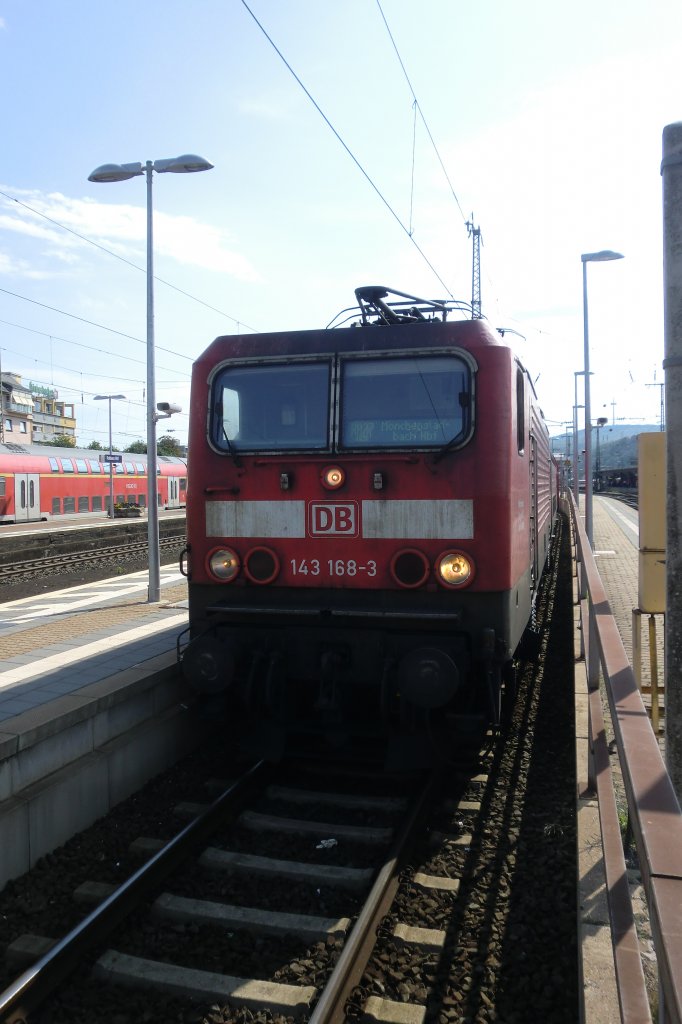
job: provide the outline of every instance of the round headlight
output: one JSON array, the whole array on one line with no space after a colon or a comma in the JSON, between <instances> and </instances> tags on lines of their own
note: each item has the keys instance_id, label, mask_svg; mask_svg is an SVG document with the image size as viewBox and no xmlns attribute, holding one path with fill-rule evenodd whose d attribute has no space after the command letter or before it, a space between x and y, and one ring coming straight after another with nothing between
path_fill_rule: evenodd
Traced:
<instances>
[{"instance_id":1,"label":"round headlight","mask_svg":"<svg viewBox=\"0 0 682 1024\"><path fill-rule=\"evenodd\" d=\"M235 578L239 572L240 568L240 563L238 555L232 550L228 548L221 548L215 550L209 554L207 561L208 570L216 579L222 582L229 582Z\"/></svg>"},{"instance_id":2,"label":"round headlight","mask_svg":"<svg viewBox=\"0 0 682 1024\"><path fill-rule=\"evenodd\" d=\"M463 553L455 551L446 553L440 556L437 563L438 569L438 576L441 582L449 586L458 587L470 582L473 577L474 565L470 558Z\"/></svg>"},{"instance_id":3,"label":"round headlight","mask_svg":"<svg viewBox=\"0 0 682 1024\"><path fill-rule=\"evenodd\" d=\"M326 489L333 490L340 488L344 484L346 477L344 469L338 466L331 466L326 468L322 471L321 480L322 484Z\"/></svg>"},{"instance_id":4,"label":"round headlight","mask_svg":"<svg viewBox=\"0 0 682 1024\"><path fill-rule=\"evenodd\" d=\"M415 549L403 549L394 555L390 564L390 571L395 581L401 586L407 588L416 588L425 583L428 578L430 569L428 560L423 553Z\"/></svg>"},{"instance_id":5,"label":"round headlight","mask_svg":"<svg viewBox=\"0 0 682 1024\"><path fill-rule=\"evenodd\" d=\"M280 562L278 556L271 549L264 547L257 547L250 550L244 558L244 570L248 579L257 584L269 584L278 576L280 569Z\"/></svg>"}]
</instances>

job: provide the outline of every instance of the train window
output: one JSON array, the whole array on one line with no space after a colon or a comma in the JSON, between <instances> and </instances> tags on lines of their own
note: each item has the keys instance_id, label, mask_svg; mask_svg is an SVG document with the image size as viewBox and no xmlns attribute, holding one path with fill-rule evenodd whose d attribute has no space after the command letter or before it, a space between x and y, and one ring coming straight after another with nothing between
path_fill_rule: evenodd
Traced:
<instances>
[{"instance_id":1,"label":"train window","mask_svg":"<svg viewBox=\"0 0 682 1024\"><path fill-rule=\"evenodd\" d=\"M331 360L321 362L301 361L285 363L262 363L258 366L231 366L224 368L214 381L210 436L217 449L225 451L300 450L323 450L329 448L329 388Z\"/></svg>"},{"instance_id":2,"label":"train window","mask_svg":"<svg viewBox=\"0 0 682 1024\"><path fill-rule=\"evenodd\" d=\"M0 477L0 497L5 496L6 494L6 477Z\"/></svg>"},{"instance_id":3,"label":"train window","mask_svg":"<svg viewBox=\"0 0 682 1024\"><path fill-rule=\"evenodd\" d=\"M457 356L425 356L414 357L347 359L342 364L341 399L341 447L352 449L422 447L450 445L466 439L471 421L471 376L469 366Z\"/></svg>"},{"instance_id":4,"label":"train window","mask_svg":"<svg viewBox=\"0 0 682 1024\"><path fill-rule=\"evenodd\" d=\"M60 467L58 461L56 458L49 457L49 461L50 467L53 472L60 472Z\"/></svg>"},{"instance_id":5,"label":"train window","mask_svg":"<svg viewBox=\"0 0 682 1024\"><path fill-rule=\"evenodd\" d=\"M90 469L93 474L98 474L102 472L102 467L99 461L93 460L89 460Z\"/></svg>"},{"instance_id":6,"label":"train window","mask_svg":"<svg viewBox=\"0 0 682 1024\"><path fill-rule=\"evenodd\" d=\"M89 512L89 500L88 496L78 496L78 512Z\"/></svg>"},{"instance_id":7,"label":"train window","mask_svg":"<svg viewBox=\"0 0 682 1024\"><path fill-rule=\"evenodd\" d=\"M78 473L88 473L88 468L86 460L76 459L76 468Z\"/></svg>"},{"instance_id":8,"label":"train window","mask_svg":"<svg viewBox=\"0 0 682 1024\"><path fill-rule=\"evenodd\" d=\"M52 515L57 515L61 514L61 500L57 497L52 497Z\"/></svg>"},{"instance_id":9,"label":"train window","mask_svg":"<svg viewBox=\"0 0 682 1024\"><path fill-rule=\"evenodd\" d=\"M146 470L145 471L145 467L142 463L136 462L135 465L135 469L138 474L145 474Z\"/></svg>"},{"instance_id":10,"label":"train window","mask_svg":"<svg viewBox=\"0 0 682 1024\"><path fill-rule=\"evenodd\" d=\"M101 495L95 495L92 499L92 511L103 511L103 499Z\"/></svg>"},{"instance_id":11,"label":"train window","mask_svg":"<svg viewBox=\"0 0 682 1024\"><path fill-rule=\"evenodd\" d=\"M62 458L61 462L63 471L70 473L74 472L74 468L73 461L70 459Z\"/></svg>"},{"instance_id":12,"label":"train window","mask_svg":"<svg viewBox=\"0 0 682 1024\"><path fill-rule=\"evenodd\" d=\"M180 478L180 490L184 492L187 488L187 479L185 478Z\"/></svg>"},{"instance_id":13,"label":"train window","mask_svg":"<svg viewBox=\"0 0 682 1024\"><path fill-rule=\"evenodd\" d=\"M124 467L122 463L118 463L114 464L115 473L118 474L122 474L125 472Z\"/></svg>"},{"instance_id":14,"label":"train window","mask_svg":"<svg viewBox=\"0 0 682 1024\"><path fill-rule=\"evenodd\" d=\"M63 500L63 512L66 514L75 512L75 497L65 497Z\"/></svg>"},{"instance_id":15,"label":"train window","mask_svg":"<svg viewBox=\"0 0 682 1024\"><path fill-rule=\"evenodd\" d=\"M126 462L125 465L126 472L131 475L134 475L135 471L135 469L134 464L130 462Z\"/></svg>"}]
</instances>

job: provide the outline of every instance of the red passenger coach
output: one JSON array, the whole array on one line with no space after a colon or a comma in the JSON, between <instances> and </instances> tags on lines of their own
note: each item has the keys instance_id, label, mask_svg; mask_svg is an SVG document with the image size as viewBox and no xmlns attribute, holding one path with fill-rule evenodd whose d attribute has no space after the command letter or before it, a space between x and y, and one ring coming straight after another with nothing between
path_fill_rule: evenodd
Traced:
<instances>
[{"instance_id":1,"label":"red passenger coach","mask_svg":"<svg viewBox=\"0 0 682 1024\"><path fill-rule=\"evenodd\" d=\"M474 723L499 723L503 685L513 681L513 657L529 623L537 587L548 553L557 495L547 430L528 374L501 337L482 320L448 321L449 306L373 287L357 290L360 312L352 327L218 338L193 366L189 448L190 472L187 509L190 633L181 655L185 673L200 692L222 696L231 721L243 719L245 735L263 737L277 748L294 735L306 734L341 744L351 736L383 734L402 744L432 743L435 725L456 735Z\"/></svg>"},{"instance_id":2,"label":"red passenger coach","mask_svg":"<svg viewBox=\"0 0 682 1024\"><path fill-rule=\"evenodd\" d=\"M17 523L107 514L110 496L110 470L106 454L90 449L58 448L47 446L0 445L0 523ZM115 453L120 461L113 463L113 491L115 504L134 504L146 507L148 503L148 488L146 456L128 453ZM186 499L187 472L185 459L158 456L157 499L160 508L184 507Z\"/></svg>"}]
</instances>

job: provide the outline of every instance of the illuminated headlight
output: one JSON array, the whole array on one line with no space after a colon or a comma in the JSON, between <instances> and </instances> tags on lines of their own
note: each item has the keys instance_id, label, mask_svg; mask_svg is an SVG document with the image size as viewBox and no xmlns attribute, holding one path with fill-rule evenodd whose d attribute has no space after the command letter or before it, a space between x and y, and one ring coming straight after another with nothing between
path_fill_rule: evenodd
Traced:
<instances>
[{"instance_id":1,"label":"illuminated headlight","mask_svg":"<svg viewBox=\"0 0 682 1024\"><path fill-rule=\"evenodd\" d=\"M458 587L470 582L473 577L474 566L470 558L461 552L449 552L440 556L437 563L439 577L441 582L449 586Z\"/></svg>"},{"instance_id":2,"label":"illuminated headlight","mask_svg":"<svg viewBox=\"0 0 682 1024\"><path fill-rule=\"evenodd\" d=\"M334 490L339 488L344 484L346 477L345 471L340 466L331 466L324 469L321 476L321 480L324 487L330 490Z\"/></svg>"},{"instance_id":3,"label":"illuminated headlight","mask_svg":"<svg viewBox=\"0 0 682 1024\"><path fill-rule=\"evenodd\" d=\"M221 548L213 551L208 557L207 563L209 571L215 578L222 582L228 582L234 579L240 571L240 562L236 553L232 550L228 548Z\"/></svg>"}]
</instances>

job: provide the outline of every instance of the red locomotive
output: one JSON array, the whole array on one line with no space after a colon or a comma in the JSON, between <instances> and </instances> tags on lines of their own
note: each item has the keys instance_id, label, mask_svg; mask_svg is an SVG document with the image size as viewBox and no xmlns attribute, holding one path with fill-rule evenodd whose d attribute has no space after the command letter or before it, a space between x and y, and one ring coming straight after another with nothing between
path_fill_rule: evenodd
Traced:
<instances>
[{"instance_id":1,"label":"red locomotive","mask_svg":"<svg viewBox=\"0 0 682 1024\"><path fill-rule=\"evenodd\" d=\"M529 376L500 335L482 320L448 321L449 305L375 287L356 290L361 315L350 327L217 338L193 366L189 440L190 471L187 508L190 632L181 656L185 673L200 692L223 695L232 721L242 721L245 734L259 733L275 747L296 733L339 741L358 733L429 739L434 726L453 729L467 722L499 723L504 680L512 679L512 659L530 620L535 592L548 552L558 496L547 431Z\"/></svg>"},{"instance_id":2,"label":"red locomotive","mask_svg":"<svg viewBox=\"0 0 682 1024\"><path fill-rule=\"evenodd\" d=\"M18 523L106 513L110 503L110 471L106 453L86 449L0 445L0 523ZM148 505L148 491L146 455L119 453L120 462L113 464L114 504ZM157 502L164 508L184 507L186 498L187 472L185 459L158 456Z\"/></svg>"}]
</instances>

